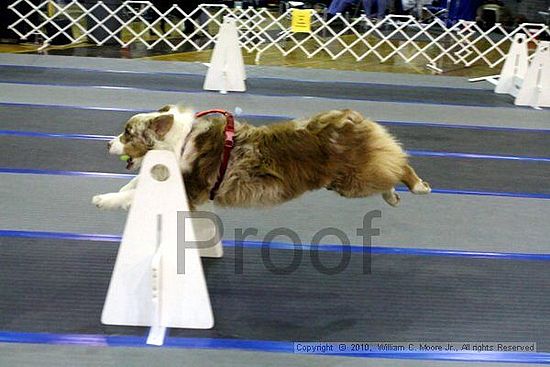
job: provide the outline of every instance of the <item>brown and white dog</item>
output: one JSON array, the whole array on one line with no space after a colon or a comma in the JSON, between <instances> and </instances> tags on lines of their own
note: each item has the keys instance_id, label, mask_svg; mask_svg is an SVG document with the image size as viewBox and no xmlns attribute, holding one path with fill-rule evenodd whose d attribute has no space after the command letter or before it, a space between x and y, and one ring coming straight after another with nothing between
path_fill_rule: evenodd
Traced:
<instances>
[{"instance_id":1,"label":"brown and white dog","mask_svg":"<svg viewBox=\"0 0 550 367\"><path fill-rule=\"evenodd\" d=\"M408 162L407 156L395 139L380 125L363 117L360 113L350 110L332 110L306 119L290 121L257 127L235 121L235 145L232 151L225 177L214 199L214 203L221 206L246 207L271 206L293 199L308 191L324 188L334 191L347 198L358 198L380 193L388 205L397 206L400 199L394 188L398 183L404 183L413 194L428 194L431 190L429 184L420 179ZM216 182L223 152L225 119L221 117L195 118L193 111L177 106L166 106L155 112L138 114L130 118L126 124L124 132L109 142L109 153L117 155L125 154L129 156L127 169L137 168L144 155L151 149L171 150L177 154L191 209L209 201L209 192ZM118 192L94 196L92 201L97 207L107 209L122 208L126 209L131 205L138 176Z\"/></svg>"}]
</instances>

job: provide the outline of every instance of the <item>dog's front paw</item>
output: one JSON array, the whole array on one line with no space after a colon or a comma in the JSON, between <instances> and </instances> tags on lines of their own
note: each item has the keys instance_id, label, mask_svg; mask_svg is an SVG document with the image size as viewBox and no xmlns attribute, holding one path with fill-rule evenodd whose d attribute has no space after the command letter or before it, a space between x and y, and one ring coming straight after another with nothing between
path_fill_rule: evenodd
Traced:
<instances>
[{"instance_id":1,"label":"dog's front paw","mask_svg":"<svg viewBox=\"0 0 550 367\"><path fill-rule=\"evenodd\" d=\"M431 188L428 182L424 181L419 181L413 188L411 191L415 194L420 194L420 195L424 194L428 194L431 193Z\"/></svg>"},{"instance_id":2,"label":"dog's front paw","mask_svg":"<svg viewBox=\"0 0 550 367\"><path fill-rule=\"evenodd\" d=\"M118 193L110 193L106 194L97 195L92 198L92 203L98 208L103 210L116 209L122 207L120 202Z\"/></svg>"}]
</instances>

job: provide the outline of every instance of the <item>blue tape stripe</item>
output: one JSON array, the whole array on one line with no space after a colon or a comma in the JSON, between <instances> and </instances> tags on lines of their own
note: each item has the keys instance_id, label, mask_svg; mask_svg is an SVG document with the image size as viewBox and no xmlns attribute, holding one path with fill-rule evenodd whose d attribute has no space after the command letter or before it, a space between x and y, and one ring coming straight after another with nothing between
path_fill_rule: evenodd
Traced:
<instances>
[{"instance_id":1,"label":"blue tape stripe","mask_svg":"<svg viewBox=\"0 0 550 367\"><path fill-rule=\"evenodd\" d=\"M516 156L507 155L485 154L472 153L452 152L439 152L435 151L413 150L407 150L406 152L410 155L416 157L434 157L449 158L472 159L502 160L522 161L541 162L550 162L550 158L542 157Z\"/></svg>"},{"instance_id":2,"label":"blue tape stripe","mask_svg":"<svg viewBox=\"0 0 550 367\"><path fill-rule=\"evenodd\" d=\"M14 102L0 102L0 106L11 107L28 107L37 108L60 109L64 109L87 110L102 111L121 112L131 112L138 113L151 112L151 109L144 109L122 108L111 107L91 106L73 106L67 105L45 104L26 103Z\"/></svg>"},{"instance_id":3,"label":"blue tape stripe","mask_svg":"<svg viewBox=\"0 0 550 367\"><path fill-rule=\"evenodd\" d=\"M62 232L31 231L13 230L0 230L0 237L19 238L28 238L49 239L72 240L88 241L109 242L114 242L119 243L122 239L121 235L100 234L86 234Z\"/></svg>"},{"instance_id":4,"label":"blue tape stripe","mask_svg":"<svg viewBox=\"0 0 550 367\"><path fill-rule=\"evenodd\" d=\"M442 189L432 188L432 193L439 194L462 195L486 196L501 197L519 198L540 199L550 199L550 194L540 193L534 193L512 192L498 192L484 191L468 190L446 189ZM404 192L410 192L407 188L402 187L398 187L395 191Z\"/></svg>"},{"instance_id":5,"label":"blue tape stripe","mask_svg":"<svg viewBox=\"0 0 550 367\"><path fill-rule=\"evenodd\" d=\"M389 121L387 120L378 120L377 122L384 125L407 126L420 126L446 128L468 129L477 130L486 130L517 132L527 132L550 133L550 129L527 128L505 127L501 127L481 125L465 125L444 123L424 122ZM15 107L47 108L56 109L92 110L101 111L126 112L132 112L136 113L151 112L152 109L141 109L119 108L92 106L74 106L64 105L42 104L11 102L0 102L0 106ZM248 118L272 120L291 120L296 118L291 116L243 114L241 118Z\"/></svg>"},{"instance_id":6,"label":"blue tape stripe","mask_svg":"<svg viewBox=\"0 0 550 367\"><path fill-rule=\"evenodd\" d=\"M464 124L466 125L457 124L430 122L414 121L416 122L402 121L378 120L376 121L382 125L391 126L415 126L426 127L447 128L458 129L481 130L494 131L526 133L550 133L550 129L532 128L506 127L494 126L480 125L476 125Z\"/></svg>"},{"instance_id":7,"label":"blue tape stripe","mask_svg":"<svg viewBox=\"0 0 550 367\"><path fill-rule=\"evenodd\" d=\"M372 246L371 248L358 245L326 244L316 245L305 243L296 245L291 243L251 241L245 241L223 240L223 246L231 248L235 247L252 248L260 249L258 248L268 247L269 249L330 252L338 252L349 251L352 253L362 253L369 252L373 254L405 255L418 256L437 256L454 257L523 260L550 261L550 254L485 252L436 249L387 247ZM108 242L112 242L119 243L122 239L121 235L98 234L85 234L61 232L28 231L20 230L0 230L0 237L17 238L51 239Z\"/></svg>"},{"instance_id":8,"label":"blue tape stripe","mask_svg":"<svg viewBox=\"0 0 550 367\"><path fill-rule=\"evenodd\" d=\"M84 140L93 140L106 141L110 140L114 138L114 136L101 135L91 134L81 134L59 133L47 133L43 132L23 131L4 130L0 130L0 136L30 137L37 138L57 138L61 139Z\"/></svg>"},{"instance_id":9,"label":"blue tape stripe","mask_svg":"<svg viewBox=\"0 0 550 367\"><path fill-rule=\"evenodd\" d=\"M35 333L25 332L0 331L0 342L7 343L90 346L109 347L124 347L155 348L146 344L146 337L141 336L74 334ZM336 355L344 357L427 360L441 360L471 362L485 362L550 363L550 353L543 352L539 353L510 353L488 352L466 353L424 352L392 352L385 352L354 354L316 354L320 355ZM167 337L163 347L189 349L232 349L236 350L268 352L294 354L294 343L289 341L251 340L234 339L200 338Z\"/></svg>"},{"instance_id":10,"label":"blue tape stripe","mask_svg":"<svg viewBox=\"0 0 550 367\"><path fill-rule=\"evenodd\" d=\"M54 109L77 110L107 111L116 112L146 113L151 112L155 108L149 109L118 108L91 106L75 106L65 105L43 104L24 103L14 102L0 102L0 106L11 107L26 107L35 108ZM238 117L244 119L271 120L291 120L296 117L281 115L267 115L245 114L239 114Z\"/></svg>"},{"instance_id":11,"label":"blue tape stripe","mask_svg":"<svg viewBox=\"0 0 550 367\"><path fill-rule=\"evenodd\" d=\"M51 170L34 169L16 168L0 167L0 174L22 174L45 175L75 176L97 177L102 178L120 178L131 179L137 175L131 174L112 173L94 172L73 171Z\"/></svg>"},{"instance_id":12,"label":"blue tape stripe","mask_svg":"<svg viewBox=\"0 0 550 367\"><path fill-rule=\"evenodd\" d=\"M200 74L189 72L161 72L139 71L126 70L104 69L97 68L63 67L50 66L32 65L24 65L4 64L0 64L0 67L5 68L26 69L33 70L31 69L50 70L65 70L85 72L99 72L104 73L125 74L148 75L168 75L177 76L200 75Z\"/></svg>"},{"instance_id":13,"label":"blue tape stripe","mask_svg":"<svg viewBox=\"0 0 550 367\"><path fill-rule=\"evenodd\" d=\"M178 93L198 94L202 94L213 93L212 91L203 90L187 89L181 89L159 88L152 87L148 88L137 87L121 86L98 85L80 84L68 84L48 82L36 83L32 82L18 81L14 81L4 80L0 79L0 83L3 83L15 85L36 86L48 86L52 87L75 88L81 89L85 88L96 89L119 90L128 91L151 91L155 92ZM282 98L285 95L281 95Z\"/></svg>"},{"instance_id":14,"label":"blue tape stripe","mask_svg":"<svg viewBox=\"0 0 550 367\"><path fill-rule=\"evenodd\" d=\"M133 174L111 173L94 172L72 171L50 170L34 169L14 168L0 167L0 174L24 174L47 175L80 176L106 178L121 178L130 179L137 176ZM493 196L498 197L524 198L537 199L550 199L550 194L527 193L517 192L498 192L484 191L466 190L444 189L436 189L432 188L432 193L438 194L459 195ZM397 187L396 190L400 192L409 192L405 187Z\"/></svg>"},{"instance_id":15,"label":"blue tape stripe","mask_svg":"<svg viewBox=\"0 0 550 367\"><path fill-rule=\"evenodd\" d=\"M432 256L455 257L473 258L480 259L493 259L516 260L550 261L550 254L522 253L483 252L477 251L463 251L455 250L433 249L409 248L385 247L372 247L372 254L406 255L417 256Z\"/></svg>"}]
</instances>

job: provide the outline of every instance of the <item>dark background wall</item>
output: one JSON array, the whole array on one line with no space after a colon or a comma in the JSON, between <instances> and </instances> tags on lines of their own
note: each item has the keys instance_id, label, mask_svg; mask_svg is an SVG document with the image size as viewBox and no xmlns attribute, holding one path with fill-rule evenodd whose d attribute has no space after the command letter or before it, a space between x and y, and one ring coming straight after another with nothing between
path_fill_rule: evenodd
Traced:
<instances>
[{"instance_id":1,"label":"dark background wall","mask_svg":"<svg viewBox=\"0 0 550 367\"><path fill-rule=\"evenodd\" d=\"M509 8L513 15L522 15L526 17L529 21L538 23L540 22L544 22L544 18L537 13L540 11L548 11L548 7L550 6L550 0L503 0L506 7Z\"/></svg>"}]
</instances>

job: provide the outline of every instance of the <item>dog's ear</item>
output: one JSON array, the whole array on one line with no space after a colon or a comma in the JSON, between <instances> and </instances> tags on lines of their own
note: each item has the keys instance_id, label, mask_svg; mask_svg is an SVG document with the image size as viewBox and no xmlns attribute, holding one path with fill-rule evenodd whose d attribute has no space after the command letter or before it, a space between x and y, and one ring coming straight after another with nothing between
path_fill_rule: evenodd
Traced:
<instances>
[{"instance_id":1,"label":"dog's ear","mask_svg":"<svg viewBox=\"0 0 550 367\"><path fill-rule=\"evenodd\" d=\"M172 105L166 105L162 107L157 111L160 112L166 112L170 111L171 108L175 106Z\"/></svg>"},{"instance_id":2,"label":"dog's ear","mask_svg":"<svg viewBox=\"0 0 550 367\"><path fill-rule=\"evenodd\" d=\"M161 115L156 117L150 121L149 127L156 133L156 135L162 138L166 135L173 125L174 121L174 115L170 114Z\"/></svg>"}]
</instances>

